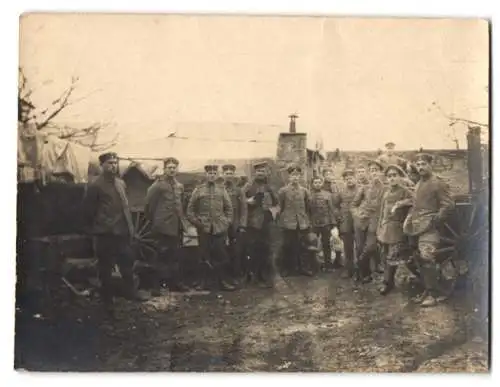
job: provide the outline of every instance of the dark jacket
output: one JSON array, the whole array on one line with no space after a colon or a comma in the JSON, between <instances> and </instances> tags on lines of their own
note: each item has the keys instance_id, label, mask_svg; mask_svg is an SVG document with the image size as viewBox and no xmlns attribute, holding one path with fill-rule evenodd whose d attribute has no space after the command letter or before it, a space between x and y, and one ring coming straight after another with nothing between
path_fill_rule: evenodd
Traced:
<instances>
[{"instance_id":1,"label":"dark jacket","mask_svg":"<svg viewBox=\"0 0 500 387\"><path fill-rule=\"evenodd\" d=\"M183 206L184 186L174 178L162 178L151 185L147 191L146 200L144 211L145 217L152 222L152 231L159 234L173 236L178 236L182 228L182 223L184 219Z\"/></svg>"},{"instance_id":2,"label":"dark jacket","mask_svg":"<svg viewBox=\"0 0 500 387\"><path fill-rule=\"evenodd\" d=\"M352 202L352 210L355 227L362 229L368 229L369 231L376 232L377 227L381 201L385 188L385 186L383 182L379 180L372 182L367 186L361 186Z\"/></svg>"},{"instance_id":3,"label":"dark jacket","mask_svg":"<svg viewBox=\"0 0 500 387\"><path fill-rule=\"evenodd\" d=\"M435 227L431 223L433 218L437 217L441 221L445 219L454 206L454 203L451 197L448 184L438 177L432 174L429 178L420 180L416 185L414 191L414 199L413 206L409 213L408 217L405 223L405 233L412 235L417 235L424 232L432 231L429 226Z\"/></svg>"},{"instance_id":4,"label":"dark jacket","mask_svg":"<svg viewBox=\"0 0 500 387\"><path fill-rule=\"evenodd\" d=\"M336 208L334 207L332 194L330 192L323 190L312 190L310 194L310 211L311 223L312 227L319 227L337 225L337 218L339 214Z\"/></svg>"},{"instance_id":5,"label":"dark jacket","mask_svg":"<svg viewBox=\"0 0 500 387\"><path fill-rule=\"evenodd\" d=\"M279 190L278 194L280 210L279 223L281 227L285 229L294 230L298 228L302 230L308 229L311 226L310 221L310 194L308 190L300 185L294 186L290 184Z\"/></svg>"},{"instance_id":6,"label":"dark jacket","mask_svg":"<svg viewBox=\"0 0 500 387\"><path fill-rule=\"evenodd\" d=\"M353 217L351 212L352 204L356 195L358 191L358 187L356 185L351 188L346 186L344 186L340 192L340 220L339 229L340 233L349 233L354 232L354 228Z\"/></svg>"},{"instance_id":7,"label":"dark jacket","mask_svg":"<svg viewBox=\"0 0 500 387\"><path fill-rule=\"evenodd\" d=\"M246 211L247 207L243 205L244 197L242 188L238 187L236 183L231 181L227 181L223 184L231 201L233 211L233 215L232 220L230 226L232 232L236 231L241 225L242 218L246 217L245 216L244 211Z\"/></svg>"},{"instance_id":8,"label":"dark jacket","mask_svg":"<svg viewBox=\"0 0 500 387\"><path fill-rule=\"evenodd\" d=\"M405 219L412 202L413 195L409 189L403 186L399 186L392 189L389 186L384 192L381 203L379 222L377 230L377 238L381 243L390 244L395 244L404 240L403 225ZM393 214L391 211L395 204L399 204L397 209Z\"/></svg>"},{"instance_id":9,"label":"dark jacket","mask_svg":"<svg viewBox=\"0 0 500 387\"><path fill-rule=\"evenodd\" d=\"M278 197L267 182L267 180L254 180L251 182L246 183L242 190L243 198L243 202L241 222L241 227L249 227L258 229L262 229L268 223L272 220L270 209L278 205ZM252 197L255 197L255 203L249 204L246 200Z\"/></svg>"},{"instance_id":10,"label":"dark jacket","mask_svg":"<svg viewBox=\"0 0 500 387\"><path fill-rule=\"evenodd\" d=\"M340 192L339 188L335 182L327 181L325 180L323 185L323 189L331 193L334 207L338 209L340 208Z\"/></svg>"},{"instance_id":11,"label":"dark jacket","mask_svg":"<svg viewBox=\"0 0 500 387\"><path fill-rule=\"evenodd\" d=\"M225 189L221 184L206 182L194 190L189 201L187 212L187 217L190 222L203 232L215 235L227 232L229 226L233 217L233 213L231 201Z\"/></svg>"},{"instance_id":12,"label":"dark jacket","mask_svg":"<svg viewBox=\"0 0 500 387\"><path fill-rule=\"evenodd\" d=\"M83 213L85 218L84 222L89 233L96 235L103 235L108 234L125 236L127 235L132 236L134 231L130 211L126 194L126 186L123 180L117 177L112 178L102 175L93 182L88 185L83 204Z\"/></svg>"}]
</instances>

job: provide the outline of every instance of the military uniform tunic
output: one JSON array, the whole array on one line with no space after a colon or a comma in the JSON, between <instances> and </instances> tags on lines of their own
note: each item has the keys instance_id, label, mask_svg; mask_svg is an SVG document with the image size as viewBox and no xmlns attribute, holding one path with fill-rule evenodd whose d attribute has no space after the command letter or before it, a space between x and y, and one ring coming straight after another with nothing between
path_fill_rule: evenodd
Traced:
<instances>
[{"instance_id":1,"label":"military uniform tunic","mask_svg":"<svg viewBox=\"0 0 500 387\"><path fill-rule=\"evenodd\" d=\"M336 225L337 219L338 214L334 206L333 201L332 194L324 190L313 190L310 194L310 202L311 222L313 227L320 227L327 226Z\"/></svg>"},{"instance_id":2,"label":"military uniform tunic","mask_svg":"<svg viewBox=\"0 0 500 387\"><path fill-rule=\"evenodd\" d=\"M352 202L353 208L352 212L353 214L355 225L361 229L367 229L370 231L375 232L377 226L381 200L385 187L382 181L378 180L367 186L361 186Z\"/></svg>"},{"instance_id":3,"label":"military uniform tunic","mask_svg":"<svg viewBox=\"0 0 500 387\"><path fill-rule=\"evenodd\" d=\"M349 187L345 186L340 192L340 220L339 229L340 233L354 232L354 228L353 219L351 211L352 204L358 190L357 186Z\"/></svg>"},{"instance_id":4,"label":"military uniform tunic","mask_svg":"<svg viewBox=\"0 0 500 387\"><path fill-rule=\"evenodd\" d=\"M144 212L147 219L152 220L152 231L157 234L172 236L178 237L182 226L182 222L184 219L183 206L184 186L174 178L167 177L157 181L150 186L147 192Z\"/></svg>"},{"instance_id":5,"label":"military uniform tunic","mask_svg":"<svg viewBox=\"0 0 500 387\"><path fill-rule=\"evenodd\" d=\"M433 219L444 220L454 205L453 201L450 195L449 186L440 178L433 174L427 178L422 179L416 184L415 188L414 201L413 206L404 224L404 232L408 235L418 237L418 242L421 259L432 260L435 258L435 253L440 241L440 236Z\"/></svg>"},{"instance_id":6,"label":"military uniform tunic","mask_svg":"<svg viewBox=\"0 0 500 387\"><path fill-rule=\"evenodd\" d=\"M388 187L382 198L380 216L377 231L377 238L381 243L392 244L402 242L405 238L403 231L403 225L407 212L408 208L412 203L412 194L406 187L398 186L394 188ZM395 204L405 204L407 207L398 208L393 214L391 211Z\"/></svg>"},{"instance_id":7,"label":"military uniform tunic","mask_svg":"<svg viewBox=\"0 0 500 387\"><path fill-rule=\"evenodd\" d=\"M266 179L260 180L255 179L254 181L245 184L245 185L242 189L243 203L242 207L241 226L257 229L266 228L271 218L269 209L278 205L278 199ZM246 200L252 197L256 198L254 204L249 204Z\"/></svg>"},{"instance_id":8,"label":"military uniform tunic","mask_svg":"<svg viewBox=\"0 0 500 387\"><path fill-rule=\"evenodd\" d=\"M207 182L194 190L189 202L187 210L187 216L189 221L206 233L215 235L225 233L233 219L233 211L231 201L224 187L211 182Z\"/></svg>"},{"instance_id":9,"label":"military uniform tunic","mask_svg":"<svg viewBox=\"0 0 500 387\"><path fill-rule=\"evenodd\" d=\"M310 212L310 194L308 190L302 186L290 184L281 188L278 193L279 203L281 210L279 222L280 226L285 229L294 230L298 229L303 230L310 228L310 220L309 216Z\"/></svg>"},{"instance_id":10,"label":"military uniform tunic","mask_svg":"<svg viewBox=\"0 0 500 387\"><path fill-rule=\"evenodd\" d=\"M224 182L224 186L229 197L230 198L233 210L233 215L230 227L232 233L236 232L236 231L241 224L242 218L246 217L244 213L248 207L243 205L244 198L242 189L235 184L235 183L231 181Z\"/></svg>"}]
</instances>

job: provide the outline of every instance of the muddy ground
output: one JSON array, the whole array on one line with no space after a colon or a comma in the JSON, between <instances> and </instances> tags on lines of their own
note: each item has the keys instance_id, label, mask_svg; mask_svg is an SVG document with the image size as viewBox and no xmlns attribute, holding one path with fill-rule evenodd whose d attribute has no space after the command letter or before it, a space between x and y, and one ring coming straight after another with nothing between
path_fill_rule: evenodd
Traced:
<instances>
[{"instance_id":1,"label":"muddy ground","mask_svg":"<svg viewBox=\"0 0 500 387\"><path fill-rule=\"evenodd\" d=\"M253 286L234 292L165 293L144 303L135 303L118 298L116 320L111 322L103 317L96 298L78 298L60 306L55 317L18 311L16 321L16 367L29 370L52 371L228 371L234 372L263 371L404 372L486 372L488 368L488 339L484 324L467 302L467 289L457 292L454 298L434 308L425 309L411 302L412 288L402 279L397 290L383 298L377 293L380 278L374 283L362 286L340 278L340 273L323 274L315 278L298 277L278 279L276 289L263 289ZM476 329L480 321L482 329Z\"/></svg>"}]
</instances>

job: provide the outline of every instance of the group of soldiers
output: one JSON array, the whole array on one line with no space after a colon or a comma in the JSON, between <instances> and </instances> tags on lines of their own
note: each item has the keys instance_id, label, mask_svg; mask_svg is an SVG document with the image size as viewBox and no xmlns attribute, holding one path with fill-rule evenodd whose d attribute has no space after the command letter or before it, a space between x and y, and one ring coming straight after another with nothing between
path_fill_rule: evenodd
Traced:
<instances>
[{"instance_id":1,"label":"group of soldiers","mask_svg":"<svg viewBox=\"0 0 500 387\"><path fill-rule=\"evenodd\" d=\"M393 153L394 144L388 143L385 155L342 171L342 181L336 181L334 171L328 168L312 178L309 189L300 184L303 172L299 165L288 166L288 183L276 191L269 182L268 164L261 162L253 165L253 178L242 186L238 185L234 165L206 165L206 180L191 193L187 206L183 206L184 186L176 178L180 162L172 157L164 160L165 174L148 189L144 214L151 223L157 250L157 261L151 296L159 296L165 272L169 271L179 291L206 288L208 272L222 290L232 291L251 281L272 289L276 276L304 275L312 276L320 270L327 271L340 270L343 278L350 278L363 284L371 283L374 271L383 272L384 280L380 293L384 295L394 289L397 266L404 264L421 280L423 291L418 301L423 306L434 306L440 301L438 265L436 261L440 240L440 225L454 205L447 184L432 172L432 155L420 152L412 165ZM88 187L85 199L85 213L88 230L94 237L101 284L101 298L107 307L113 304L112 267L119 265L128 298L142 300L135 286L133 277L134 259L132 244L134 232L127 200L125 183L117 176L118 156L114 153L105 153L99 157L102 168L102 175ZM193 225L197 232L200 256L198 264L211 269L198 271L197 280L189 285L185 283L186 261L182 255L182 234ZM331 233L336 227L343 243L344 259L332 259ZM281 231L280 252L276 255L272 224L276 224ZM318 260L318 250L322 250L323 263Z\"/></svg>"}]
</instances>

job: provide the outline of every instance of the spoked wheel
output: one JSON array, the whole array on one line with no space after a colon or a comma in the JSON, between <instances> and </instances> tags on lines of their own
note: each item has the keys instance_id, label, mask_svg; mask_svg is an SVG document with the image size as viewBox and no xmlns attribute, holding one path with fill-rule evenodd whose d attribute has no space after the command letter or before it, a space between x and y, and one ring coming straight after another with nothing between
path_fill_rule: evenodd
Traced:
<instances>
[{"instance_id":1,"label":"spoked wheel","mask_svg":"<svg viewBox=\"0 0 500 387\"><path fill-rule=\"evenodd\" d=\"M145 263L154 263L156 256L156 249L155 242L152 235L151 228L151 222L147 220L142 212L137 211L132 213L132 217L134 225L135 233L133 241L134 243L134 249L137 259Z\"/></svg>"},{"instance_id":2,"label":"spoked wheel","mask_svg":"<svg viewBox=\"0 0 500 387\"><path fill-rule=\"evenodd\" d=\"M480 203L473 201L462 203L456 203L455 209L454 213L450 216L444 224L440 232L441 240L441 244L437 252L437 258L441 268L441 281L442 290L445 294L449 295L453 292L458 278L468 273L469 269L479 260L478 254L481 254L481 250L487 242L488 234L488 228L487 217L485 217L485 208Z\"/></svg>"}]
</instances>

